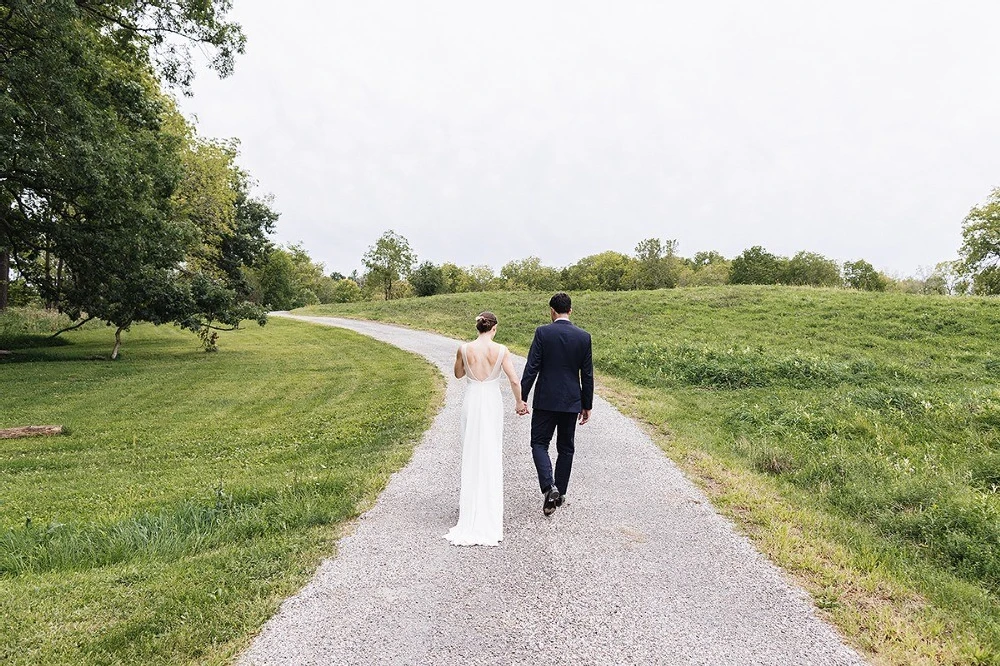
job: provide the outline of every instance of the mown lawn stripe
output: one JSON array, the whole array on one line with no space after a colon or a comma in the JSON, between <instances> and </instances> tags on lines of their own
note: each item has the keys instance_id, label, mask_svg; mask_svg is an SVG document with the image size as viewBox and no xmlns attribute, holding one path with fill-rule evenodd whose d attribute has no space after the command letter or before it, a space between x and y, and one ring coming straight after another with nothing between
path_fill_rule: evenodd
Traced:
<instances>
[{"instance_id":1,"label":"mown lawn stripe","mask_svg":"<svg viewBox=\"0 0 1000 666\"><path fill-rule=\"evenodd\" d=\"M145 664L224 663L237 653L284 599L305 583L322 557L327 556L350 519L370 505L391 474L405 464L439 402L443 386L439 373L420 358L350 332L274 319L264 329L252 326L223 336L219 353L204 354L194 336L170 327L136 326L127 334L120 361L93 360L107 354L109 330L93 324L65 335L69 344L32 348L23 340L9 360L0 361L0 427L48 421L69 425L70 435L25 440L0 440L0 622L0 662L7 664L139 663Z\"/></svg>"}]
</instances>

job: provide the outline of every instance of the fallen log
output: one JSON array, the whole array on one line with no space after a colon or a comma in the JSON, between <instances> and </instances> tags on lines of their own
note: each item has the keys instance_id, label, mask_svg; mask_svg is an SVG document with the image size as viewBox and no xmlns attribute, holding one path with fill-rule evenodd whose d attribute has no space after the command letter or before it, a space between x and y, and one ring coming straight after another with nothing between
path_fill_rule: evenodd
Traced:
<instances>
[{"instance_id":1,"label":"fallen log","mask_svg":"<svg viewBox=\"0 0 1000 666\"><path fill-rule=\"evenodd\" d=\"M28 426L0 429L0 439L62 434L63 430L63 426L59 425L45 425L41 426Z\"/></svg>"}]
</instances>

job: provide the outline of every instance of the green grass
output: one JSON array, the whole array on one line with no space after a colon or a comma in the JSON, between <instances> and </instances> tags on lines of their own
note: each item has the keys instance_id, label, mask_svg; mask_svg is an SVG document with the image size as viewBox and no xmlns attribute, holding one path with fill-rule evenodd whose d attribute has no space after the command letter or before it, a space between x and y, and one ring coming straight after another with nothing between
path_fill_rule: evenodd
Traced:
<instances>
[{"instance_id":1,"label":"green grass","mask_svg":"<svg viewBox=\"0 0 1000 666\"><path fill-rule=\"evenodd\" d=\"M51 334L70 325L69 318L56 312L33 307L10 307L0 313L0 350L8 350L46 346L59 346L68 343L62 338L48 339Z\"/></svg>"},{"instance_id":2,"label":"green grass","mask_svg":"<svg viewBox=\"0 0 1000 666\"><path fill-rule=\"evenodd\" d=\"M428 424L442 387L438 372L412 355L349 332L276 319L262 329L255 325L222 336L220 353L203 353L195 336L172 327L136 326L126 337L120 361L105 361L113 341L111 330L95 323L65 335L67 345L39 346L39 336L52 326L13 312L0 330L0 346L15 352L0 364L0 426L58 424L68 426L70 435L0 441L0 662L7 664L132 664L225 663L238 652L284 599L304 584L322 557L329 555L347 522L370 504L392 473L408 461L414 443Z\"/></svg>"},{"instance_id":3,"label":"green grass","mask_svg":"<svg viewBox=\"0 0 1000 666\"><path fill-rule=\"evenodd\" d=\"M644 420L663 447L772 558L796 576L852 641L879 663L1000 663L1000 388L1000 300L935 297L798 288L722 287L619 293L579 293L574 298L574 320L595 335L595 362L606 395L628 412ZM500 316L499 340L524 353L536 326L547 321L547 294L486 293L305 308L303 312L367 317L470 338L476 313L489 308Z\"/></svg>"}]
</instances>

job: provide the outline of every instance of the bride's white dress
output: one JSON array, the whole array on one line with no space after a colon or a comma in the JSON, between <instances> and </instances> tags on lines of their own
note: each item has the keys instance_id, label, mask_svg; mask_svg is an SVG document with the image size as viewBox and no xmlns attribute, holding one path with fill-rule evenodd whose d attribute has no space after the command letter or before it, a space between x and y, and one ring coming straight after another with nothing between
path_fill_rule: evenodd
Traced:
<instances>
[{"instance_id":1,"label":"bride's white dress","mask_svg":"<svg viewBox=\"0 0 1000 666\"><path fill-rule=\"evenodd\" d=\"M504 420L500 381L502 362L508 350L503 346L497 360L488 377L481 379L475 378L470 370L465 344L461 348L467 385L461 413L461 428L463 447L458 523L444 536L455 545L481 545L496 546L503 538L503 488L502 451Z\"/></svg>"}]
</instances>

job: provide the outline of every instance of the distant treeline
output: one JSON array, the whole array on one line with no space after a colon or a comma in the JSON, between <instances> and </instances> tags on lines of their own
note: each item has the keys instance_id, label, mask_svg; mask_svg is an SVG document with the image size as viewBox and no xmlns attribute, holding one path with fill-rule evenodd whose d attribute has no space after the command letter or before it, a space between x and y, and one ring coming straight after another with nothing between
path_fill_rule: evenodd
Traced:
<instances>
[{"instance_id":1,"label":"distant treeline","mask_svg":"<svg viewBox=\"0 0 1000 666\"><path fill-rule=\"evenodd\" d=\"M496 271L488 265L459 266L453 263L418 262L407 238L389 230L365 253L363 272L326 274L323 265L312 261L300 245L274 249L261 268L252 272L256 299L273 307L290 308L314 304L429 296L439 294L507 290L619 291L734 284L753 284L837 287L871 291L898 291L922 294L957 294L971 289L957 262L944 262L916 277L894 278L879 271L865 259L841 263L817 253L802 251L790 257L775 255L758 245L730 259L715 251L698 252L689 258L679 254L676 240L646 239L639 243L631 255L610 251L588 256L567 267L545 266L537 256L509 262Z\"/></svg>"},{"instance_id":2,"label":"distant treeline","mask_svg":"<svg viewBox=\"0 0 1000 666\"><path fill-rule=\"evenodd\" d=\"M487 265L460 266L453 263L419 262L408 240L392 230L385 232L369 249L362 259L365 270L346 276L340 273L325 274L322 264L313 263L301 246L273 250L262 268L252 270L256 301L278 307L295 307L308 304L417 297L449 293L507 290L572 290L617 291L734 284L748 284L835 287L871 291L890 291L934 295L1000 295L1000 188L993 190L985 203L972 208L962 223L962 240L957 259L940 262L931 269L921 269L916 276L900 278L887 275L862 258L842 263L814 252L801 251L790 257L777 255L755 245L731 259L716 251L701 251L687 258L679 253L677 241L651 238L639 242L631 255L610 251L590 255L566 267L545 266L537 256L513 261L501 266L499 273Z\"/></svg>"}]
</instances>

